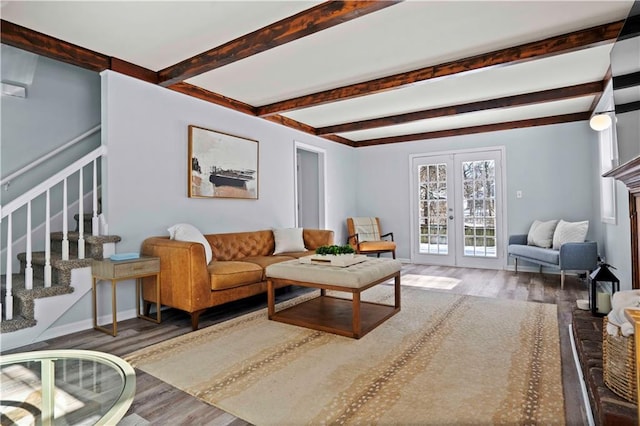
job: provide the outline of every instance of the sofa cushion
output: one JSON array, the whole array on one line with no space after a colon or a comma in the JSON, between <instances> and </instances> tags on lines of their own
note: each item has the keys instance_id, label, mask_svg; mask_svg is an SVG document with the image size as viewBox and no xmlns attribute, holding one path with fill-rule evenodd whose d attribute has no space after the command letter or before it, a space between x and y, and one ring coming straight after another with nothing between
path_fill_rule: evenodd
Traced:
<instances>
[{"instance_id":1,"label":"sofa cushion","mask_svg":"<svg viewBox=\"0 0 640 426\"><path fill-rule=\"evenodd\" d=\"M554 265L559 265L559 251L550 249L547 249L535 246L513 244L508 246L508 253L512 255L528 258Z\"/></svg>"},{"instance_id":2,"label":"sofa cushion","mask_svg":"<svg viewBox=\"0 0 640 426\"><path fill-rule=\"evenodd\" d=\"M290 252L305 251L305 247L303 237L303 228L288 228L286 229L273 229L275 244L274 254L278 254L286 252Z\"/></svg>"},{"instance_id":3,"label":"sofa cushion","mask_svg":"<svg viewBox=\"0 0 640 426\"><path fill-rule=\"evenodd\" d=\"M543 222L535 219L531 226L527 238L527 244L544 248L549 248L552 246L554 233L559 220L552 220Z\"/></svg>"},{"instance_id":4,"label":"sofa cushion","mask_svg":"<svg viewBox=\"0 0 640 426\"><path fill-rule=\"evenodd\" d=\"M588 231L589 221L573 222L567 222L563 220L560 220L554 233L553 240L553 249L558 251L562 244L569 242L584 242Z\"/></svg>"},{"instance_id":5,"label":"sofa cushion","mask_svg":"<svg viewBox=\"0 0 640 426\"><path fill-rule=\"evenodd\" d=\"M205 252L205 256L207 264L211 262L212 258L212 250L210 244L201 232L197 228L190 224L180 223L168 228L168 231L172 240L189 242L196 242L203 245Z\"/></svg>"},{"instance_id":6,"label":"sofa cushion","mask_svg":"<svg viewBox=\"0 0 640 426\"><path fill-rule=\"evenodd\" d=\"M220 290L237 287L262 281L263 273L263 268L254 263L239 261L217 261L212 263L207 267L211 278L211 290Z\"/></svg>"},{"instance_id":7,"label":"sofa cushion","mask_svg":"<svg viewBox=\"0 0 640 426\"><path fill-rule=\"evenodd\" d=\"M295 259L291 256L279 255L273 255L271 256L258 256L246 257L242 259L243 262L247 262L255 264L259 266L263 269L272 264ZM263 280L266 279L264 275L262 277Z\"/></svg>"}]
</instances>

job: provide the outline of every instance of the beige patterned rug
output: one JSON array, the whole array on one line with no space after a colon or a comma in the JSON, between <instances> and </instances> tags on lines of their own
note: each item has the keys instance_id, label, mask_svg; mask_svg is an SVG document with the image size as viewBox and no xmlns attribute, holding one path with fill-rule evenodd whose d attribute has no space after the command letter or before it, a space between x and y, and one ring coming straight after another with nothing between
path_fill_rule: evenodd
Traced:
<instances>
[{"instance_id":1,"label":"beige patterned rug","mask_svg":"<svg viewBox=\"0 0 640 426\"><path fill-rule=\"evenodd\" d=\"M324 333L267 320L265 309L158 344L131 354L125 358L135 366L203 400L256 425L385 424L564 424L564 412L558 330L555 305L464 296L435 292L413 287L402 287L402 311L359 340ZM392 303L393 287L381 285L364 292L363 299Z\"/></svg>"}]
</instances>

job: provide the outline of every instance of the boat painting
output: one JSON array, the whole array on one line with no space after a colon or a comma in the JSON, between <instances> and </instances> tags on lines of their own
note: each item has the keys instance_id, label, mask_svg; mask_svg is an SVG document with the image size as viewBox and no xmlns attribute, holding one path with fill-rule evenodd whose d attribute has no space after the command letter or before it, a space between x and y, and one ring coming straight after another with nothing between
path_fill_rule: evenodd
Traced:
<instances>
[{"instance_id":1,"label":"boat painting","mask_svg":"<svg viewBox=\"0 0 640 426\"><path fill-rule=\"evenodd\" d=\"M256 171L252 170L228 170L216 167L212 167L209 177L209 181L216 187L227 186L247 189L247 182L255 179L254 175Z\"/></svg>"},{"instance_id":2,"label":"boat painting","mask_svg":"<svg viewBox=\"0 0 640 426\"><path fill-rule=\"evenodd\" d=\"M235 198L258 199L258 141L243 138L191 125L189 129L189 197L196 198Z\"/></svg>"}]
</instances>

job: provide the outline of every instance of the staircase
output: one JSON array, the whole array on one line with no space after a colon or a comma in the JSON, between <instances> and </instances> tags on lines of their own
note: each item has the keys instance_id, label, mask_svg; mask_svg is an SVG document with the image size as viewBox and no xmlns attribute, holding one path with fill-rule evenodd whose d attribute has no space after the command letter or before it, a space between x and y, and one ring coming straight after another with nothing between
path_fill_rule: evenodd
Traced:
<instances>
[{"instance_id":1,"label":"staircase","mask_svg":"<svg viewBox=\"0 0 640 426\"><path fill-rule=\"evenodd\" d=\"M90 267L93 259L103 260L104 245L108 243L117 243L122 239L118 236L84 235L84 242L86 258L78 259L78 242L80 234L77 226L75 232L68 232L67 236L69 243L69 260L63 260L62 251L64 237L63 232L50 232L51 249L50 260L52 274L50 287L45 286L45 276L46 252L32 252L31 261L33 272L33 284L31 289L25 288L25 278L27 267L27 252L20 253L16 256L20 263L20 274L12 274L13 300L13 318L9 320L3 320L0 324L0 333L8 333L37 325L37 321L34 315L34 305L36 299L73 293L74 289L71 285L71 274L73 269ZM6 295L6 275L2 275L0 279L3 301ZM84 214L85 228L91 229L92 214ZM76 214L74 218L78 221L80 215Z\"/></svg>"},{"instance_id":2,"label":"staircase","mask_svg":"<svg viewBox=\"0 0 640 426\"><path fill-rule=\"evenodd\" d=\"M100 235L100 211L98 172L100 162L106 153L106 146L101 146L0 208L0 224L6 232L6 243L2 247L0 262L2 266L0 304L0 342L3 350L34 343L72 306L91 289L91 278L90 267L93 260L115 252L113 245L121 240L118 236ZM75 213L76 231L69 231L69 215ZM69 192L78 198L76 202L68 203ZM43 222L33 228L31 222L34 217ZM85 205L90 206L91 213L86 213ZM56 207L57 212L51 213L52 204ZM14 257L13 253L22 251ZM107 228L103 222L103 231Z\"/></svg>"}]
</instances>

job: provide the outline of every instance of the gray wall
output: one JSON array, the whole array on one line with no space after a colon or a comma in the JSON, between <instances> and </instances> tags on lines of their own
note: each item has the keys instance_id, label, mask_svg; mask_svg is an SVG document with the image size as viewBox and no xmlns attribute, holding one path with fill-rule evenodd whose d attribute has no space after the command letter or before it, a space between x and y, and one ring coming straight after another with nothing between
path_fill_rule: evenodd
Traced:
<instances>
[{"instance_id":1,"label":"gray wall","mask_svg":"<svg viewBox=\"0 0 640 426\"><path fill-rule=\"evenodd\" d=\"M603 229L604 249L602 252L607 263L613 265L616 269L611 271L617 276L620 281L620 288L623 290L630 290L632 285L631 266L631 234L629 212L629 192L622 182L616 181L616 224L603 224Z\"/></svg>"},{"instance_id":2,"label":"gray wall","mask_svg":"<svg viewBox=\"0 0 640 426\"><path fill-rule=\"evenodd\" d=\"M1 176L5 177L55 149L100 123L100 78L98 73L39 56L33 82L27 89L27 99L8 96L1 96ZM12 182L8 191L2 190L1 200L3 205L58 171L63 167L99 146L100 138L99 133L41 165L27 175Z\"/></svg>"},{"instance_id":3,"label":"gray wall","mask_svg":"<svg viewBox=\"0 0 640 426\"><path fill-rule=\"evenodd\" d=\"M365 216L372 215L379 216L386 231L393 231L398 245L398 257L410 258L410 230L409 155L486 147L504 146L506 150L506 172L507 234L527 233L532 220L561 219L569 221L590 220L589 238L602 241L597 196L594 191L597 175L596 163L597 157L597 135L590 130L587 121L564 124L511 130L398 144L377 146L357 149L357 214ZM517 189L524 193L521 199L516 198Z\"/></svg>"}]
</instances>

